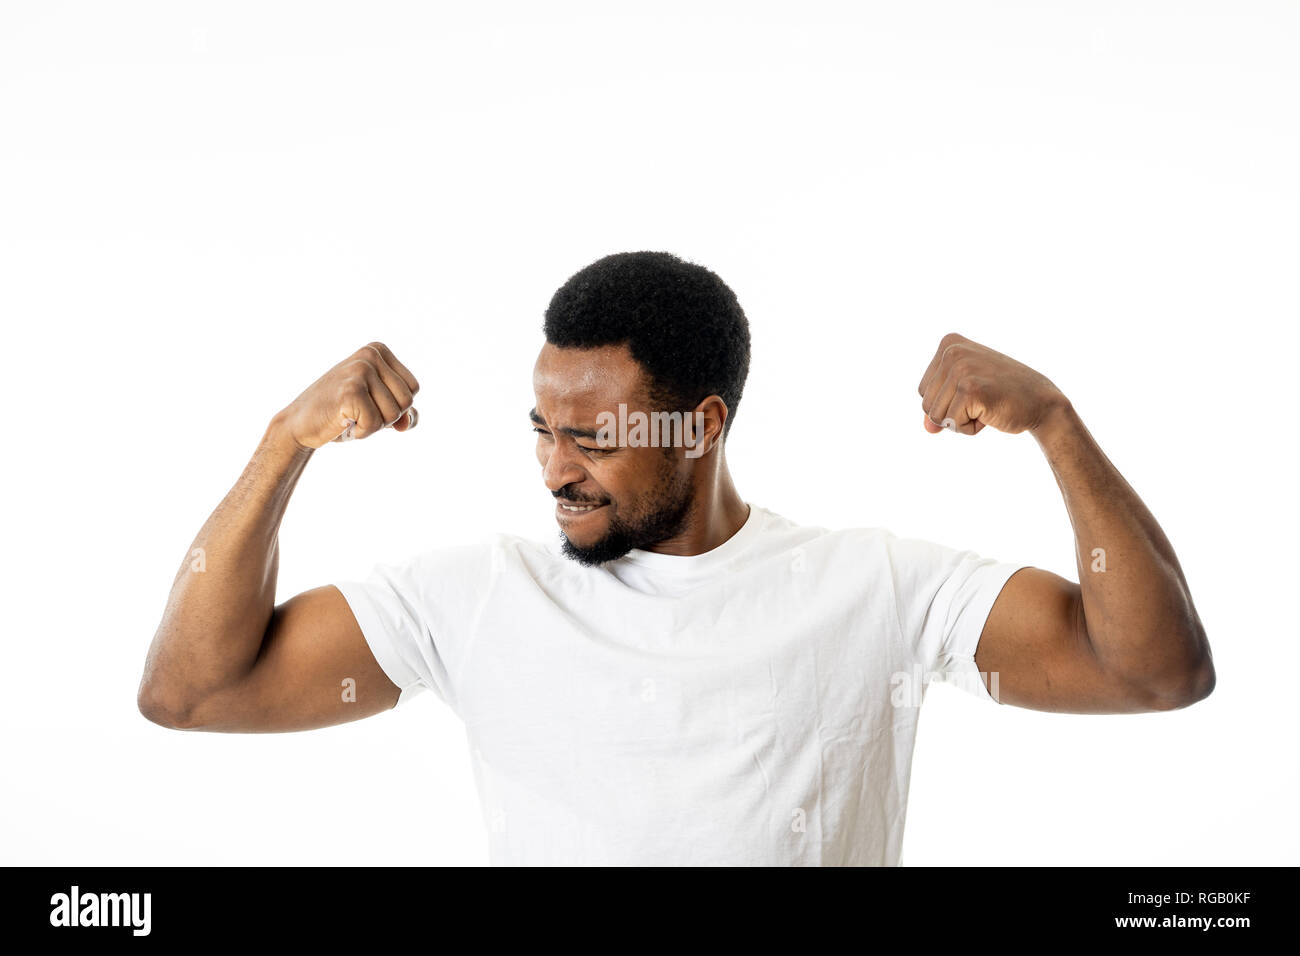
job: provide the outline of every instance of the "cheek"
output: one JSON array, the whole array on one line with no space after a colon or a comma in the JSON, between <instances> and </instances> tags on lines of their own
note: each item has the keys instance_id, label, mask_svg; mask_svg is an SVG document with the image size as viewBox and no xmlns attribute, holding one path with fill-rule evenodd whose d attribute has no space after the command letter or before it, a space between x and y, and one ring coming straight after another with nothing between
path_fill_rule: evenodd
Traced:
<instances>
[{"instance_id":1,"label":"cheek","mask_svg":"<svg viewBox=\"0 0 1300 956\"><path fill-rule=\"evenodd\" d=\"M654 474L646 472L646 463L629 460L609 462L593 466L589 472L593 482L599 485L604 495L621 510L633 510L652 493L656 483Z\"/></svg>"}]
</instances>

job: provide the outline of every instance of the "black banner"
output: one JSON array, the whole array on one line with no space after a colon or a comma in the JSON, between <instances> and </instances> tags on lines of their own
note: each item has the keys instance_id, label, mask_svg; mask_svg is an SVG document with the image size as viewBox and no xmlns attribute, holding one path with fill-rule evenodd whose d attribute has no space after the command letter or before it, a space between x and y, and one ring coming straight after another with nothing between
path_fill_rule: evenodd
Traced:
<instances>
[{"instance_id":1,"label":"black banner","mask_svg":"<svg viewBox=\"0 0 1300 956\"><path fill-rule=\"evenodd\" d=\"M366 940L426 938L467 917L495 932L553 927L561 921L588 932L600 929L603 939L654 942L670 926L703 923L761 935L810 927L851 932L865 944L899 937L936 940L955 934L992 941L1028 931L1070 940L1119 939L1180 945L1201 940L1232 947L1258 932L1286 932L1294 868L916 868L876 869L779 881L771 874L707 870L596 875L579 870L539 875L508 870L301 868L52 868L8 868L4 903L6 927L65 943L70 936L94 945L110 939L147 946L149 940L213 943Z\"/></svg>"}]
</instances>

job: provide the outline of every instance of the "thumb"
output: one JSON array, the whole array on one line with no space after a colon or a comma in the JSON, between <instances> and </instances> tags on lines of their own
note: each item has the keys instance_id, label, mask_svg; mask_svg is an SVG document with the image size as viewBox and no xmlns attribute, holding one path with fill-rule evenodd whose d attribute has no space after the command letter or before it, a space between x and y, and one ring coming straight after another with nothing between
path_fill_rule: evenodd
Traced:
<instances>
[{"instance_id":1,"label":"thumb","mask_svg":"<svg viewBox=\"0 0 1300 956\"><path fill-rule=\"evenodd\" d=\"M928 414L923 413L923 424L928 433L933 434L941 432L945 429L941 426L936 424L929 418Z\"/></svg>"},{"instance_id":2,"label":"thumb","mask_svg":"<svg viewBox=\"0 0 1300 956\"><path fill-rule=\"evenodd\" d=\"M418 420L418 412L413 406L391 426L395 432L403 432L415 427Z\"/></svg>"}]
</instances>

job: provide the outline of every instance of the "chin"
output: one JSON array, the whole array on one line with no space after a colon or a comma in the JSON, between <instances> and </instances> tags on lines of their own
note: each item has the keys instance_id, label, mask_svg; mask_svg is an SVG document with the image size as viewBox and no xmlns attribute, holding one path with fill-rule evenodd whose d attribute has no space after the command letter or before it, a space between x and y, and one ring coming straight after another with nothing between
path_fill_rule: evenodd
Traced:
<instances>
[{"instance_id":1,"label":"chin","mask_svg":"<svg viewBox=\"0 0 1300 956\"><path fill-rule=\"evenodd\" d=\"M631 543L612 535L600 536L591 536L583 538L571 537L561 530L563 554L585 566L597 566L622 557L632 549Z\"/></svg>"},{"instance_id":2,"label":"chin","mask_svg":"<svg viewBox=\"0 0 1300 956\"><path fill-rule=\"evenodd\" d=\"M589 527L584 523L580 531L571 521L567 523L558 523L559 530L562 536L574 546L580 548L591 548L600 546L610 535L610 529L605 522L601 522L599 527Z\"/></svg>"}]
</instances>

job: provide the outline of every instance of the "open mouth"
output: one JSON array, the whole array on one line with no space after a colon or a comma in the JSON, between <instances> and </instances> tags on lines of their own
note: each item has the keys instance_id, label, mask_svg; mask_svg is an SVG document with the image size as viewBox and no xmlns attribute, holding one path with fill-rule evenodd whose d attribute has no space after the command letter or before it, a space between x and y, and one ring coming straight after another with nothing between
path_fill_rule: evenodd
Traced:
<instances>
[{"instance_id":1,"label":"open mouth","mask_svg":"<svg viewBox=\"0 0 1300 956\"><path fill-rule=\"evenodd\" d=\"M579 517L601 509L607 505L603 503L569 502L557 500L557 514L562 517Z\"/></svg>"}]
</instances>

